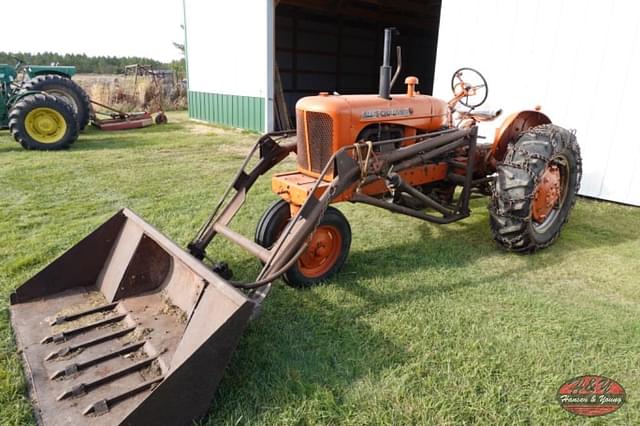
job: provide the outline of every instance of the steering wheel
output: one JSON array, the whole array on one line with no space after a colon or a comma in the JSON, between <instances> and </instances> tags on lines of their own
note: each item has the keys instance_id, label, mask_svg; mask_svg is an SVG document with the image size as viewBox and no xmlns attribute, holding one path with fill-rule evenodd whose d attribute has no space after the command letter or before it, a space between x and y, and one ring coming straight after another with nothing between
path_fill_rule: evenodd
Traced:
<instances>
[{"instance_id":1,"label":"steering wheel","mask_svg":"<svg viewBox=\"0 0 640 426\"><path fill-rule=\"evenodd\" d=\"M451 88L455 96L463 95L459 100L460 103L465 106L472 109L476 108L484 103L488 96L488 86L486 80L482 74L476 70L468 67L463 67L454 72L451 81Z\"/></svg>"},{"instance_id":2,"label":"steering wheel","mask_svg":"<svg viewBox=\"0 0 640 426\"><path fill-rule=\"evenodd\" d=\"M23 58L15 56L12 56L10 57L16 61L16 64L14 68L17 71L15 72L20 72L25 65L26 63L23 59Z\"/></svg>"}]
</instances>

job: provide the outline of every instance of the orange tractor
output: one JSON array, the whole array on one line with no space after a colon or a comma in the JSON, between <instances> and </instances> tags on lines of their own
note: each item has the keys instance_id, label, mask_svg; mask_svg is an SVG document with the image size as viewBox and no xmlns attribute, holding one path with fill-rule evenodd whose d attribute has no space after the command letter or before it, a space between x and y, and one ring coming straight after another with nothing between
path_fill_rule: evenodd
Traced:
<instances>
[{"instance_id":1,"label":"orange tractor","mask_svg":"<svg viewBox=\"0 0 640 426\"><path fill-rule=\"evenodd\" d=\"M554 125L539 109L517 112L509 116L498 130L492 143L478 144L478 122L494 120L502 111L476 111L487 98L488 88L485 78L472 68L462 68L454 73L451 84L454 96L449 102L418 93L418 78L406 77L407 93L393 96L389 92L398 76L399 67L391 81L390 51L393 28L385 31L384 61L380 74L379 95L330 95L326 93L301 99L296 105L297 127L295 144L278 144L277 140L292 137L294 133L284 132L262 136L252 152L260 151L261 162L250 172L240 171L230 188L236 192L231 202L221 209L224 199L189 248L194 256L203 259L205 248L217 233L240 244L266 263L259 285L281 275L292 286L308 286L324 281L337 272L346 260L351 240L350 226L340 211L328 205L344 201L367 204L438 224L447 224L469 217L469 198L473 192L490 196L490 224L495 240L508 251L531 252L549 245L556 239L575 201L581 178L581 156L574 133ZM235 233L227 227L254 181L293 151L297 155L296 171L276 174L272 179L272 189L281 199L269 207L258 224L254 243ZM218 263L215 269L229 277L227 264ZM398 64L402 56L398 47Z\"/></svg>"},{"instance_id":2,"label":"orange tractor","mask_svg":"<svg viewBox=\"0 0 640 426\"><path fill-rule=\"evenodd\" d=\"M490 196L490 226L496 241L509 251L528 252L548 246L556 239L574 204L581 177L581 157L574 133L552 124L549 118L538 110L516 112L506 119L491 143L478 143L478 123L494 119L501 113L476 110L488 95L486 79L472 69L459 69L452 78L453 98L448 102L417 92L418 78L408 76L406 94L390 94L399 72L391 79L391 40L394 29L386 29L379 95L320 95L301 99L297 105L297 130L265 134L254 145L208 221L184 251L128 209L124 209L20 287L11 295L11 319L26 365L38 417L44 424L182 424L205 413L226 365L248 320L256 316L275 279L281 277L292 286L308 286L328 280L347 260L352 236L348 221L332 204L347 201L366 204L442 225L468 218L472 193ZM230 223L243 204L254 182L293 153L297 158L297 170L273 175L272 188L280 199L267 209L257 226L254 240L230 228ZM262 261L262 271L250 282L233 281L228 264L208 256L205 250L216 234L237 244Z\"/></svg>"}]
</instances>

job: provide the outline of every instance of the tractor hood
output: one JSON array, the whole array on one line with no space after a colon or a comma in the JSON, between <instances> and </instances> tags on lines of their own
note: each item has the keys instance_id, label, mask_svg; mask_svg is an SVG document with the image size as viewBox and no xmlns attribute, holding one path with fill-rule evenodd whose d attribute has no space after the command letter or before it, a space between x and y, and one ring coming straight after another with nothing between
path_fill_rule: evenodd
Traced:
<instances>
[{"instance_id":1,"label":"tractor hood","mask_svg":"<svg viewBox=\"0 0 640 426\"><path fill-rule=\"evenodd\" d=\"M366 128L382 123L405 127L413 131L427 132L441 129L446 125L449 112L446 102L429 96L412 93L404 95L394 95L389 100L374 95L334 95L324 94L300 99L296 105L298 171L316 176L335 152L360 140ZM332 168L327 175L327 179L334 177Z\"/></svg>"},{"instance_id":2,"label":"tractor hood","mask_svg":"<svg viewBox=\"0 0 640 426\"><path fill-rule=\"evenodd\" d=\"M415 128L426 131L436 130L445 125L448 113L447 102L430 96L418 94L411 96L405 94L399 95L393 95L391 99L383 99L376 95L329 95L324 93L317 96L307 97L300 99L295 107L299 111L304 111L328 114L333 120L342 123L348 123L353 129L358 131L370 124L382 122L398 124Z\"/></svg>"}]
</instances>

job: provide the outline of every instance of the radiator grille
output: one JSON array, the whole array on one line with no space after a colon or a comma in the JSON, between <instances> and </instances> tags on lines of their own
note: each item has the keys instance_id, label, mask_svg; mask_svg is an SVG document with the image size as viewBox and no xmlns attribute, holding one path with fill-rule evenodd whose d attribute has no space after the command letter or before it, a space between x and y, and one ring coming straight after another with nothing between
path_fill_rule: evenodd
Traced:
<instances>
[{"instance_id":1,"label":"radiator grille","mask_svg":"<svg viewBox=\"0 0 640 426\"><path fill-rule=\"evenodd\" d=\"M331 157L333 148L332 146L333 124L331 117L328 114L315 112L307 112L306 117L308 121L307 126L309 134L308 136L311 153L311 171L320 173ZM331 168L328 173L332 173Z\"/></svg>"},{"instance_id":2,"label":"radiator grille","mask_svg":"<svg viewBox=\"0 0 640 426\"><path fill-rule=\"evenodd\" d=\"M306 129L304 115L305 117L304 111L299 111L299 109L296 113L297 133L297 158L298 164L301 168L305 169L309 169L307 148L306 139Z\"/></svg>"}]
</instances>

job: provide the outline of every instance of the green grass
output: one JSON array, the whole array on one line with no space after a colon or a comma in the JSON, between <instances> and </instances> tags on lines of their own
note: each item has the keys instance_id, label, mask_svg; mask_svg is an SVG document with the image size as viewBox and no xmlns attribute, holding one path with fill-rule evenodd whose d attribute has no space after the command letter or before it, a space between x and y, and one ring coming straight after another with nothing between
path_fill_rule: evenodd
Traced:
<instances>
[{"instance_id":1,"label":"green grass","mask_svg":"<svg viewBox=\"0 0 640 426\"><path fill-rule=\"evenodd\" d=\"M266 304L263 316L248 328L217 391L206 424L540 424L585 423L562 410L553 398L562 381L583 374L603 374L617 380L626 388L629 402L616 413L592 423L640 424L640 281L640 209L580 199L561 237L553 247L531 256L508 254L493 245L484 200L474 200L472 218L442 227L358 205L339 205L351 223L354 237L350 256L342 274L325 285L302 292L277 283ZM122 207L127 206L184 246L205 219L255 136L187 122L184 114L172 114L169 126L122 133L85 132L71 150L63 152L29 152L22 149L3 131L0 138L0 425L33 423L24 377L9 324L8 301L10 292ZM259 182L236 223L249 236L262 211L273 198L268 177ZM248 278L259 269L256 261L234 248L224 251L240 277Z\"/></svg>"}]
</instances>

